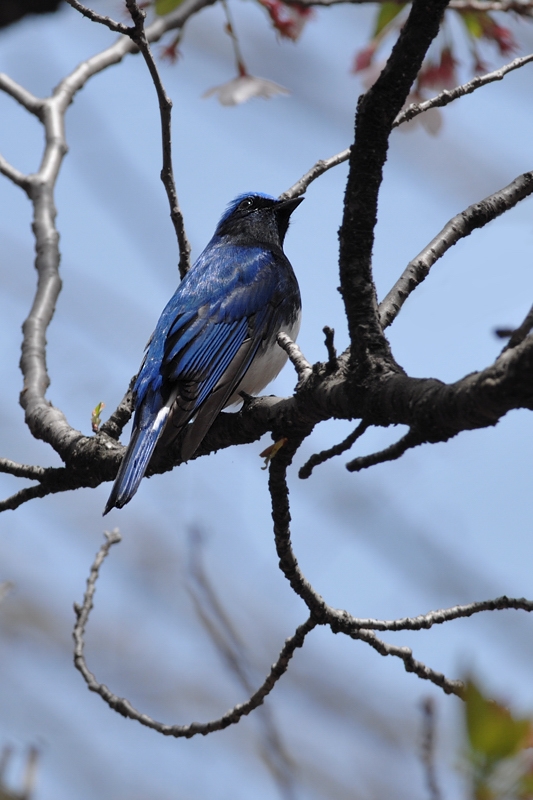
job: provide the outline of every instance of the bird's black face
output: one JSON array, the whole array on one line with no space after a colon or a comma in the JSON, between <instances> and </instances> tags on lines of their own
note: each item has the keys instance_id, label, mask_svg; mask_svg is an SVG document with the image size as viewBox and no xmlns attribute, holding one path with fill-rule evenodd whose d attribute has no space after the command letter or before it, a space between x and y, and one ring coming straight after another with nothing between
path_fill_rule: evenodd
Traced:
<instances>
[{"instance_id":1,"label":"bird's black face","mask_svg":"<svg viewBox=\"0 0 533 800\"><path fill-rule=\"evenodd\" d=\"M259 242L275 244L282 246L289 224L290 216L297 206L302 202L303 198L298 198L282 201L258 195L250 195L241 199L238 203L221 221L216 231L217 235L222 236L227 235L250 244L254 242Z\"/></svg>"}]
</instances>

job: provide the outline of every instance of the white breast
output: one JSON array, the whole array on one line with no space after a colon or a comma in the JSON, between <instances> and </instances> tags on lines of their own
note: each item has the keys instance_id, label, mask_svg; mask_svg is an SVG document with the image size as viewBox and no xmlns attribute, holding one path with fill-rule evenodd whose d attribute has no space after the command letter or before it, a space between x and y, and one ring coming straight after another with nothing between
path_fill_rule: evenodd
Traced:
<instances>
[{"instance_id":1,"label":"white breast","mask_svg":"<svg viewBox=\"0 0 533 800\"><path fill-rule=\"evenodd\" d=\"M276 342L278 333L285 332L294 342L300 329L301 317L301 312L292 324L281 327L270 340L265 341L254 358L248 370L239 385L237 390L228 401L227 406L243 401L238 392L243 391L252 395L258 394L277 376L287 361L287 354Z\"/></svg>"}]
</instances>

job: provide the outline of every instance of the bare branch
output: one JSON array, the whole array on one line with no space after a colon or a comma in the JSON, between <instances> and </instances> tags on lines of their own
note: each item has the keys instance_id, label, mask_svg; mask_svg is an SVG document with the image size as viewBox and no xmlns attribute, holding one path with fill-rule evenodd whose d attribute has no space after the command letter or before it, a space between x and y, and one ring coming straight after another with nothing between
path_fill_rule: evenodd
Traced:
<instances>
[{"instance_id":1,"label":"bare branch","mask_svg":"<svg viewBox=\"0 0 533 800\"><path fill-rule=\"evenodd\" d=\"M445 609L429 612L424 615L394 620L360 619L351 617L347 624L355 627L383 631L417 630L430 629L433 625L445 623L456 619L465 618L484 611L507 610L523 610L529 612L533 612L533 601L522 598L510 598L505 595L491 600L474 602ZM344 618L345 612L337 612Z\"/></svg>"},{"instance_id":2,"label":"bare branch","mask_svg":"<svg viewBox=\"0 0 533 800\"><path fill-rule=\"evenodd\" d=\"M312 366L306 359L297 344L284 332L280 332L277 337L277 343L287 354L298 375L299 380L302 381L306 379L312 372Z\"/></svg>"},{"instance_id":3,"label":"bare branch","mask_svg":"<svg viewBox=\"0 0 533 800\"><path fill-rule=\"evenodd\" d=\"M339 362L336 349L334 345L334 338L335 330L326 325L323 329L323 333L325 334L325 344L328 354L327 369L334 372L339 366Z\"/></svg>"},{"instance_id":4,"label":"bare branch","mask_svg":"<svg viewBox=\"0 0 533 800\"><path fill-rule=\"evenodd\" d=\"M427 696L422 703L423 723L421 756L430 800L441 800L442 797L436 776L435 763L435 734L436 730L435 717L435 704L433 698Z\"/></svg>"},{"instance_id":5,"label":"bare branch","mask_svg":"<svg viewBox=\"0 0 533 800\"><path fill-rule=\"evenodd\" d=\"M529 0L451 0L448 7L455 10L490 11L500 11L504 12L511 11L524 16L531 16L533 12L533 3ZM369 3L369 0L291 0L291 4L304 7L328 7L341 4L352 4L356 5Z\"/></svg>"},{"instance_id":6,"label":"bare branch","mask_svg":"<svg viewBox=\"0 0 533 800\"><path fill-rule=\"evenodd\" d=\"M405 671L415 673L419 678L430 681L440 688L447 694L453 694L463 699L464 690L464 686L461 681L448 679L445 675L432 669L413 657L412 649L408 647L402 647L389 644L381 640L370 630L363 629L349 634L351 638L366 642L382 656L393 656L403 660Z\"/></svg>"},{"instance_id":7,"label":"bare branch","mask_svg":"<svg viewBox=\"0 0 533 800\"><path fill-rule=\"evenodd\" d=\"M0 72L0 90L5 92L18 102L31 113L41 118L44 101L42 99L35 96L15 81L9 76Z\"/></svg>"},{"instance_id":8,"label":"bare branch","mask_svg":"<svg viewBox=\"0 0 533 800\"><path fill-rule=\"evenodd\" d=\"M480 228L510 209L526 197L533 193L533 172L526 172L518 177L507 186L468 208L451 219L434 239L410 262L396 283L379 306L381 325L385 328L393 322L407 298L427 276L433 264L461 239L469 235L473 230Z\"/></svg>"},{"instance_id":9,"label":"bare branch","mask_svg":"<svg viewBox=\"0 0 533 800\"><path fill-rule=\"evenodd\" d=\"M24 190L28 195L31 183L28 176L18 170L9 163L4 157L0 155L0 172L10 180Z\"/></svg>"},{"instance_id":10,"label":"bare branch","mask_svg":"<svg viewBox=\"0 0 533 800\"><path fill-rule=\"evenodd\" d=\"M40 485L24 488L8 498L0 502L0 512L7 510L14 510L30 500L37 498L41 498L53 492L52 490L40 484Z\"/></svg>"},{"instance_id":11,"label":"bare branch","mask_svg":"<svg viewBox=\"0 0 533 800\"><path fill-rule=\"evenodd\" d=\"M395 128L432 108L443 107L455 100L473 92L477 89L490 83L501 80L509 73L533 61L533 54L531 54L514 60L508 64L492 72L482 76L477 76L470 81L451 90L445 90L432 98L420 103L413 103L399 113L391 126ZM311 183L330 169L348 160L350 155L351 148L348 148L327 159L321 159L298 181L280 196L280 199L288 199L303 194ZM533 2L526 5L533 14ZM487 8L478 10L500 10ZM455 7L452 1L449 7Z\"/></svg>"},{"instance_id":12,"label":"bare branch","mask_svg":"<svg viewBox=\"0 0 533 800\"><path fill-rule=\"evenodd\" d=\"M521 343L533 328L533 305L520 326L511 333L509 341L504 348L502 352L515 347Z\"/></svg>"},{"instance_id":13,"label":"bare branch","mask_svg":"<svg viewBox=\"0 0 533 800\"><path fill-rule=\"evenodd\" d=\"M120 34L130 35L133 29L121 23L115 21L109 17L101 15L89 8L85 6L77 0L66 0L67 3L74 9L92 21L98 23L102 24L110 29L110 30Z\"/></svg>"},{"instance_id":14,"label":"bare branch","mask_svg":"<svg viewBox=\"0 0 533 800\"><path fill-rule=\"evenodd\" d=\"M438 95L426 101L419 103L413 103L399 113L394 122L393 127L397 127L402 124L409 121L429 109L439 107L443 107L457 99L473 92L477 89L493 82L502 80L506 75L515 70L520 68L533 61L533 53L516 59L499 69L481 76L476 76L470 81L451 90L444 90Z\"/></svg>"},{"instance_id":15,"label":"bare branch","mask_svg":"<svg viewBox=\"0 0 533 800\"><path fill-rule=\"evenodd\" d=\"M311 475L314 468L319 465L336 456L340 455L350 449L358 438L362 436L369 426L369 423L365 420L361 420L357 427L341 442L329 448L311 456L305 464L300 469L298 474L301 479L307 479Z\"/></svg>"},{"instance_id":16,"label":"bare branch","mask_svg":"<svg viewBox=\"0 0 533 800\"><path fill-rule=\"evenodd\" d=\"M44 475L46 471L44 467L19 464L9 459L4 458L0 458L0 472L10 474L20 478L39 479Z\"/></svg>"},{"instance_id":17,"label":"bare branch","mask_svg":"<svg viewBox=\"0 0 533 800\"><path fill-rule=\"evenodd\" d=\"M108 705L123 716L134 720L145 726L165 735L177 738L190 738L198 734L205 735L214 731L221 730L238 721L260 705L287 669L290 661L296 649L302 646L307 635L318 623L311 618L298 627L294 635L286 640L278 658L271 668L269 674L261 686L246 702L235 706L218 719L204 723L192 723L188 725L170 725L159 722L136 710L127 699L116 696L104 685L99 683L87 666L84 654L84 638L85 630L93 605L93 600L100 569L112 546L122 540L118 530L105 533L106 540L98 552L90 572L82 606L75 604L76 621L73 634L75 644L74 663L86 682L89 690L99 694Z\"/></svg>"},{"instance_id":18,"label":"bare branch","mask_svg":"<svg viewBox=\"0 0 533 800\"><path fill-rule=\"evenodd\" d=\"M348 160L350 153L350 147L327 159L322 159L316 162L314 166L298 181L281 195L279 199L282 200L293 198L304 193L310 184L319 177L330 169Z\"/></svg>"},{"instance_id":19,"label":"bare branch","mask_svg":"<svg viewBox=\"0 0 533 800\"><path fill-rule=\"evenodd\" d=\"M346 465L347 470L351 472L356 472L380 463L395 460L401 457L407 450L424 443L424 438L416 431L412 429L397 442L379 452L359 457L353 460Z\"/></svg>"},{"instance_id":20,"label":"bare branch","mask_svg":"<svg viewBox=\"0 0 533 800\"><path fill-rule=\"evenodd\" d=\"M190 530L189 540L190 566L187 576L193 579L188 582L188 588L197 613L212 642L227 665L230 672L236 678L247 694L252 694L253 688L248 653L223 606L205 569L202 556L202 533L197 527ZM264 704L257 709L261 723L261 750L263 758L271 772L280 790L281 795L289 800L293 797L294 775L293 763L284 745L269 707Z\"/></svg>"},{"instance_id":21,"label":"bare branch","mask_svg":"<svg viewBox=\"0 0 533 800\"><path fill-rule=\"evenodd\" d=\"M126 393L115 410L111 415L107 421L100 426L99 434L104 434L113 439L118 440L121 434L123 429L130 419L133 412L133 386L137 376L135 376L131 379L129 387Z\"/></svg>"}]
</instances>

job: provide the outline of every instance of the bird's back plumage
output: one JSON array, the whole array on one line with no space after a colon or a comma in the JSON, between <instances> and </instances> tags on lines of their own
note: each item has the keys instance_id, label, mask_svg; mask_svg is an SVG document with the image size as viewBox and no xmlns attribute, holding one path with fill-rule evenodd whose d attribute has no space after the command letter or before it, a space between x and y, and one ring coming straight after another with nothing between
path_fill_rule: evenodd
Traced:
<instances>
[{"instance_id":1,"label":"bird's back plumage","mask_svg":"<svg viewBox=\"0 0 533 800\"><path fill-rule=\"evenodd\" d=\"M135 410L131 440L122 462L104 513L126 504L137 490L155 449L168 448L187 425L180 458L185 461L192 456L221 410L240 400L238 392L256 393L276 376L287 358L275 340L282 329L295 339L299 328L301 303L296 277L282 247L290 215L301 199L281 202L267 196L255 194L237 197L222 216L214 236L181 283L164 310L148 345L147 352L133 388Z\"/></svg>"}]
</instances>

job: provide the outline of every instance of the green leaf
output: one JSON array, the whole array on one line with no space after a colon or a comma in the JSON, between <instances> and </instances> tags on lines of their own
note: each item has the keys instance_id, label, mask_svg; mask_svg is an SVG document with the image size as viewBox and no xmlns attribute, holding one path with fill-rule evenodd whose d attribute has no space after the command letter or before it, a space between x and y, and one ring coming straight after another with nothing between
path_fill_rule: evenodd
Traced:
<instances>
[{"instance_id":1,"label":"green leaf","mask_svg":"<svg viewBox=\"0 0 533 800\"><path fill-rule=\"evenodd\" d=\"M156 14L161 16L169 13L179 6L184 0L155 0L155 8Z\"/></svg>"},{"instance_id":2,"label":"green leaf","mask_svg":"<svg viewBox=\"0 0 533 800\"><path fill-rule=\"evenodd\" d=\"M465 697L466 701L466 721L468 738L471 749L475 758L481 757L485 762L493 763L514 755L525 746L528 735L531 730L531 723L529 719L515 719L507 708L485 697L473 681L469 680L466 685Z\"/></svg>"},{"instance_id":3,"label":"green leaf","mask_svg":"<svg viewBox=\"0 0 533 800\"><path fill-rule=\"evenodd\" d=\"M389 2L381 3L380 9L377 16L376 23L373 35L373 38L380 34L387 25L399 14L406 4L405 3Z\"/></svg>"}]
</instances>

